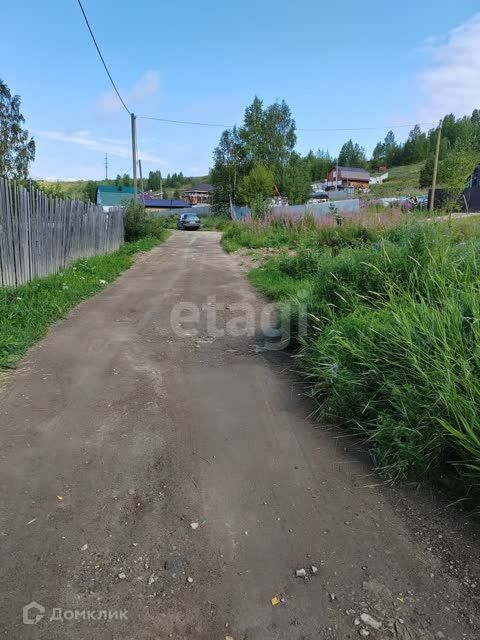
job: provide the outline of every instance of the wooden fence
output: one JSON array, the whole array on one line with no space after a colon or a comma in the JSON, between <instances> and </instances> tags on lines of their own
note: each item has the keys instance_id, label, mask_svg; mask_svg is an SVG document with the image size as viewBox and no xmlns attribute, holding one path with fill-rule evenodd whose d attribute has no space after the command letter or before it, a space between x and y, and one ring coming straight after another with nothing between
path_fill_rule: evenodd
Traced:
<instances>
[{"instance_id":1,"label":"wooden fence","mask_svg":"<svg viewBox=\"0 0 480 640\"><path fill-rule=\"evenodd\" d=\"M63 268L77 258L104 254L118 249L124 241L124 227L123 210L120 208L104 212L101 206L74 200L65 200L50 198L44 193L34 188L26 189L0 177L0 286L5 287L10 286L15 287L39 277L46 276Z\"/></svg>"}]
</instances>

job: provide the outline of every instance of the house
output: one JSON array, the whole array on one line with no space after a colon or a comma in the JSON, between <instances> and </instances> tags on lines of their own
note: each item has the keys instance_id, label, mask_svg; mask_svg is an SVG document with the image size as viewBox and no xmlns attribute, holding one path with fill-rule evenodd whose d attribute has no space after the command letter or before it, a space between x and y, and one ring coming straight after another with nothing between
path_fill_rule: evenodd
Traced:
<instances>
[{"instance_id":1,"label":"house","mask_svg":"<svg viewBox=\"0 0 480 640\"><path fill-rule=\"evenodd\" d=\"M213 190L213 186L211 184L203 183L199 183L183 191L183 196L189 203L193 205L200 204L209 204Z\"/></svg>"},{"instance_id":2,"label":"house","mask_svg":"<svg viewBox=\"0 0 480 640\"><path fill-rule=\"evenodd\" d=\"M341 166L333 168L328 172L326 186L326 190L350 188L369 188L370 176L369 172L362 168L354 167L344 167ZM337 168L338 170L338 177L337 174Z\"/></svg>"},{"instance_id":3,"label":"house","mask_svg":"<svg viewBox=\"0 0 480 640\"><path fill-rule=\"evenodd\" d=\"M148 211L162 211L166 212L169 211L173 214L177 210L187 208L191 208L192 205L187 201L176 199L161 199L148 194L140 194L138 197L138 201L143 204Z\"/></svg>"},{"instance_id":4,"label":"house","mask_svg":"<svg viewBox=\"0 0 480 640\"><path fill-rule=\"evenodd\" d=\"M112 207L126 205L134 196L134 191L133 187L122 186L98 185L96 191L96 204L104 207Z\"/></svg>"}]
</instances>

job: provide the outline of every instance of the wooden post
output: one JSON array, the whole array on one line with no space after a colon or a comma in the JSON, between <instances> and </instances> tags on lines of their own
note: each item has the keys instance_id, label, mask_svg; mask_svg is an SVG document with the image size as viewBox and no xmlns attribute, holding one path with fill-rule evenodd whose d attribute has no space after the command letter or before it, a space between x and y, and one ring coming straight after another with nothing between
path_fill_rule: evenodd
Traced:
<instances>
[{"instance_id":1,"label":"wooden post","mask_svg":"<svg viewBox=\"0 0 480 640\"><path fill-rule=\"evenodd\" d=\"M137 151L136 128L136 117L134 113L131 113L131 124L132 146L132 154L133 176L134 200L136 203L138 191L137 178Z\"/></svg>"},{"instance_id":2,"label":"wooden post","mask_svg":"<svg viewBox=\"0 0 480 640\"><path fill-rule=\"evenodd\" d=\"M442 126L442 120L440 120L438 129L436 149L435 156L433 174L432 182L431 197L429 205L429 209L430 213L433 213L434 209L435 195L437 178L440 147L441 136Z\"/></svg>"},{"instance_id":3,"label":"wooden post","mask_svg":"<svg viewBox=\"0 0 480 640\"><path fill-rule=\"evenodd\" d=\"M139 159L138 162L139 166L140 180L141 185L142 195L143 206L145 206L144 190L143 177L142 172L142 168L141 159Z\"/></svg>"}]
</instances>

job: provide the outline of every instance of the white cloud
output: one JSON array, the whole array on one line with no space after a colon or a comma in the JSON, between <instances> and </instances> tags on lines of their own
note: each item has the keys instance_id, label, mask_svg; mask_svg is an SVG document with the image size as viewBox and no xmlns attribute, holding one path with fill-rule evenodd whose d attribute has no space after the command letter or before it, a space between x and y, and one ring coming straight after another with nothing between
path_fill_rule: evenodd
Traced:
<instances>
[{"instance_id":1,"label":"white cloud","mask_svg":"<svg viewBox=\"0 0 480 640\"><path fill-rule=\"evenodd\" d=\"M429 38L425 41L423 51L430 59L427 68L420 73L418 80L422 97L419 108L419 120L435 121L447 113L453 113L458 116L469 114L475 108L480 108L480 13L476 13L472 18L449 32L445 38L441 39L434 37Z\"/></svg>"},{"instance_id":2,"label":"white cloud","mask_svg":"<svg viewBox=\"0 0 480 640\"><path fill-rule=\"evenodd\" d=\"M81 130L70 132L51 130L40 130L35 132L37 136L52 140L80 146L86 149L103 153L107 153L114 156L127 159L131 157L131 145L130 140L124 139L120 139L97 137L90 131L86 130ZM148 151L139 150L138 156L142 161L155 163L161 166L165 166L168 164L166 160Z\"/></svg>"},{"instance_id":3,"label":"white cloud","mask_svg":"<svg viewBox=\"0 0 480 640\"><path fill-rule=\"evenodd\" d=\"M128 107L132 110L141 102L147 98L151 98L158 93L160 86L160 75L158 71L152 70L146 70L140 77L130 88L119 88L119 92ZM113 90L101 95L97 102L97 107L100 112L108 114L115 113L121 111L123 107L115 91Z\"/></svg>"}]
</instances>

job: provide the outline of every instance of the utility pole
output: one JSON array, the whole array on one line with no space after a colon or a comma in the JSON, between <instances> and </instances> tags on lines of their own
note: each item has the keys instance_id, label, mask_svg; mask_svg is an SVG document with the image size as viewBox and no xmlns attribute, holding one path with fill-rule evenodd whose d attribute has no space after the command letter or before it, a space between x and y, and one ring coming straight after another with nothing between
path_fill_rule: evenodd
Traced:
<instances>
[{"instance_id":1,"label":"utility pole","mask_svg":"<svg viewBox=\"0 0 480 640\"><path fill-rule=\"evenodd\" d=\"M137 181L137 150L136 127L136 117L134 113L131 113L131 124L132 146L132 155L133 177L134 197L134 201L137 201L138 188Z\"/></svg>"},{"instance_id":2,"label":"utility pole","mask_svg":"<svg viewBox=\"0 0 480 640\"><path fill-rule=\"evenodd\" d=\"M163 180L164 179L160 178L160 199L163 199Z\"/></svg>"},{"instance_id":3,"label":"utility pole","mask_svg":"<svg viewBox=\"0 0 480 640\"><path fill-rule=\"evenodd\" d=\"M435 194L436 188L437 177L440 146L442 127L443 122L444 121L440 120L438 129L436 149L435 156L433 174L431 194L431 197L429 205L429 209L430 213L433 213L434 209Z\"/></svg>"},{"instance_id":4,"label":"utility pole","mask_svg":"<svg viewBox=\"0 0 480 640\"><path fill-rule=\"evenodd\" d=\"M139 167L140 181L141 185L142 197L143 205L145 206L144 188L142 170L142 166L141 159L138 160Z\"/></svg>"},{"instance_id":5,"label":"utility pole","mask_svg":"<svg viewBox=\"0 0 480 640\"><path fill-rule=\"evenodd\" d=\"M337 155L336 167L335 184L335 191L338 191L338 157Z\"/></svg>"},{"instance_id":6,"label":"utility pole","mask_svg":"<svg viewBox=\"0 0 480 640\"><path fill-rule=\"evenodd\" d=\"M108 180L108 155L106 152L105 157L105 179Z\"/></svg>"}]
</instances>

